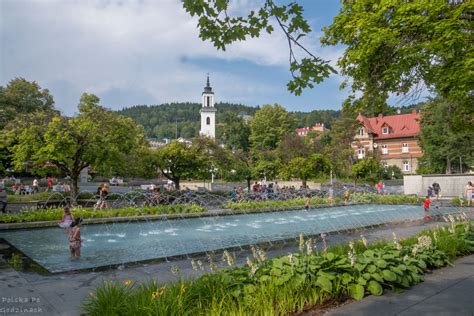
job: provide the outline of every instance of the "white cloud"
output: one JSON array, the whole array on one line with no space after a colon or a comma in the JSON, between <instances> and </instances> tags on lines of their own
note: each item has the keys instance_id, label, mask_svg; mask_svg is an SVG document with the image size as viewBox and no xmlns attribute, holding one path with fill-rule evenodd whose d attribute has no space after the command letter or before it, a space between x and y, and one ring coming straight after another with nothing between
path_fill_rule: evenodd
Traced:
<instances>
[{"instance_id":1,"label":"white cloud","mask_svg":"<svg viewBox=\"0 0 474 316\"><path fill-rule=\"evenodd\" d=\"M93 0L89 1L69 0L1 0L0 5L0 41L1 46L0 65L0 84L6 84L10 79L19 76L38 81L41 86L50 88L57 102L57 106L69 114L74 111L81 93L85 91L101 95L107 106L116 108L137 103L156 103L178 101L199 101L199 94L204 84L206 68L182 61L183 56L194 58L217 58L227 60L246 60L259 65L288 67L288 47L284 35L277 30L272 36L264 35L260 38L236 43L228 47L227 52L219 52L209 42L203 42L198 38L197 19L189 16L184 10L179 0L141 0L119 1ZM275 88L269 83L253 81L250 77L245 79L225 72L211 74L214 85L225 100L250 103L254 95L271 94ZM241 0L233 2L232 13L241 13L255 6L255 1ZM317 52L322 54L337 55L341 52L323 49ZM114 97L112 92L123 98Z\"/></svg>"}]
</instances>

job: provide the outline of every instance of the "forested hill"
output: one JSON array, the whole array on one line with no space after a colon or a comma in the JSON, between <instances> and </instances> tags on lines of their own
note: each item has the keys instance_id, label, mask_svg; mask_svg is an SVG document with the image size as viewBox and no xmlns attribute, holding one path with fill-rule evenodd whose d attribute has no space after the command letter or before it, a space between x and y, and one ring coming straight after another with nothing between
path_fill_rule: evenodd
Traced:
<instances>
[{"instance_id":1,"label":"forested hill","mask_svg":"<svg viewBox=\"0 0 474 316\"><path fill-rule=\"evenodd\" d=\"M139 105L123 109L117 112L122 115L131 117L137 123L143 126L147 137L159 139L176 137L176 127L178 130L178 137L192 138L199 134L200 126L200 113L201 103L170 103L158 105ZM295 127L299 127L312 126L316 123L323 123L330 129L333 121L339 117L341 113L339 110L315 110L310 112L290 112L295 119ZM222 123L225 113L230 112L239 115L248 115L253 116L260 107L251 107L240 104L224 103L216 103L217 112L216 123L218 124ZM421 104L417 104L400 108L402 113L409 113L414 108L419 109ZM396 114L396 109L391 107L385 114Z\"/></svg>"},{"instance_id":2,"label":"forested hill","mask_svg":"<svg viewBox=\"0 0 474 316\"><path fill-rule=\"evenodd\" d=\"M198 135L200 128L200 115L199 111L201 107L201 103L193 103L187 102L185 103L173 103L157 105L139 105L123 109L117 112L122 115L131 117L137 123L144 127L147 137L160 139L165 138L176 138L176 125L178 128L178 137L190 138ZM239 104L223 103L216 103L215 106L217 110L217 123L221 122L224 113L229 112L253 116L259 108L247 106Z\"/></svg>"}]
</instances>

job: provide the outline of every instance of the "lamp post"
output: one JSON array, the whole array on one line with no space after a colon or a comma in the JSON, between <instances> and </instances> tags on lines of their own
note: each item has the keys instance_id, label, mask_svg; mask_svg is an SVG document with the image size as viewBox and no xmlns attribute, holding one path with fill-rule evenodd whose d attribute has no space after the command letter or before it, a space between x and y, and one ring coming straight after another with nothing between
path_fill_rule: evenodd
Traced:
<instances>
[{"instance_id":1,"label":"lamp post","mask_svg":"<svg viewBox=\"0 0 474 316\"><path fill-rule=\"evenodd\" d=\"M212 166L210 170L211 174L211 183L214 183L215 173L219 170L213 166Z\"/></svg>"}]
</instances>

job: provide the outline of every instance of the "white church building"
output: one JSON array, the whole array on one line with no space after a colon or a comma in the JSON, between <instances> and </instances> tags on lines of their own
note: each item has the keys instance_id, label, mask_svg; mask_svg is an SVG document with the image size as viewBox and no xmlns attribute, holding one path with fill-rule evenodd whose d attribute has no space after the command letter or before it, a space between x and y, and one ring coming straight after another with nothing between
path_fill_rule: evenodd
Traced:
<instances>
[{"instance_id":1,"label":"white church building","mask_svg":"<svg viewBox=\"0 0 474 316\"><path fill-rule=\"evenodd\" d=\"M207 76L207 83L202 94L202 107L200 111L201 117L201 124L200 135L209 137L215 140L216 132L215 134L216 128L216 114L217 110L214 106L214 93L211 88L209 80L209 76Z\"/></svg>"}]
</instances>

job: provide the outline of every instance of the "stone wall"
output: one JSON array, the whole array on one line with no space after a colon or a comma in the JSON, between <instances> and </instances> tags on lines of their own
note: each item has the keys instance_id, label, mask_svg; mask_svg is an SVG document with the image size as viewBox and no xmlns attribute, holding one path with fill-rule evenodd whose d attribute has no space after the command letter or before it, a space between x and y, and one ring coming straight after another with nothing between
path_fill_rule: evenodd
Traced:
<instances>
[{"instance_id":1,"label":"stone wall","mask_svg":"<svg viewBox=\"0 0 474 316\"><path fill-rule=\"evenodd\" d=\"M426 195L428 186L432 185L435 182L439 183L441 188L441 195L445 197L453 197L457 196L464 191L468 181L474 182L474 174L457 174L453 175L414 175L404 176L404 194L417 194Z\"/></svg>"}]
</instances>

